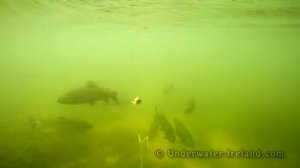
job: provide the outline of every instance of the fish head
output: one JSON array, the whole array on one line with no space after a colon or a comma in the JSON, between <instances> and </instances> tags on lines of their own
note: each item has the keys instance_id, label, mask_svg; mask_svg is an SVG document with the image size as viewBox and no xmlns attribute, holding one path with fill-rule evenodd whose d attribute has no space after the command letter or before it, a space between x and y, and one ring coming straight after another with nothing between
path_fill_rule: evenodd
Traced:
<instances>
[{"instance_id":1,"label":"fish head","mask_svg":"<svg viewBox=\"0 0 300 168\"><path fill-rule=\"evenodd\" d=\"M69 96L65 95L67 96L63 96L59 98L58 98L57 102L61 103L62 104L75 104L76 102L74 98L70 96Z\"/></svg>"}]
</instances>

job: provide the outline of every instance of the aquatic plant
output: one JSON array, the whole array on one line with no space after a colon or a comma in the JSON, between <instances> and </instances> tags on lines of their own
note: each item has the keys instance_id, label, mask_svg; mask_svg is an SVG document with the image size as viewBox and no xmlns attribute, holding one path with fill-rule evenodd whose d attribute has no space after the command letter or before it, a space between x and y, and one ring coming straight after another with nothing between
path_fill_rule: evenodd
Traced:
<instances>
[{"instance_id":1,"label":"aquatic plant","mask_svg":"<svg viewBox=\"0 0 300 168\"><path fill-rule=\"evenodd\" d=\"M143 168L143 145L146 144L148 146L149 139L148 136L146 136L142 139L140 135L138 135L138 140L140 148L140 168Z\"/></svg>"}]
</instances>

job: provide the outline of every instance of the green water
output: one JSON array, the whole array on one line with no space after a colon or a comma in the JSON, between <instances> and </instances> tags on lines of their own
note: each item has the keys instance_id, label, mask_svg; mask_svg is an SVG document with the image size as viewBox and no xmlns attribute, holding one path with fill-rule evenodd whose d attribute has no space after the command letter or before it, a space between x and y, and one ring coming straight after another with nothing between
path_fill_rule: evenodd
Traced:
<instances>
[{"instance_id":1,"label":"green water","mask_svg":"<svg viewBox=\"0 0 300 168\"><path fill-rule=\"evenodd\" d=\"M0 99L0 168L140 168L178 167L191 168L240 167L244 168L261 167L284 167L295 168L299 166L299 142L300 48L300 3L295 0L280 1L276 0L195 0L181 1L169 0L157 1L145 0L141 1L33 0L0 0L0 7ZM154 156L155 149L170 149L183 150L258 150L284 151L285 158L198 158L182 159L166 157L159 159ZM146 137L154 117L155 107L162 111L172 125L174 116L188 128L196 144L196 148L188 148L177 138L174 144L165 139L162 131L154 138L140 144L137 136ZM68 91L85 85L90 80L102 87L117 90L120 103L98 101L94 104L68 105L58 103L57 99ZM196 102L194 111L190 114L183 113L192 98ZM139 95L143 101L139 106L129 102Z\"/></svg>"}]
</instances>

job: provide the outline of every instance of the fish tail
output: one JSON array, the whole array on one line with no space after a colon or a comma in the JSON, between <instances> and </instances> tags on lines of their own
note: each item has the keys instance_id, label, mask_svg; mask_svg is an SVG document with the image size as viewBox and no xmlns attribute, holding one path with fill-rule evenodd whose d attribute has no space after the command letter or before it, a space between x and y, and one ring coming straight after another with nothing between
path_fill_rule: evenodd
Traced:
<instances>
[{"instance_id":1,"label":"fish tail","mask_svg":"<svg viewBox=\"0 0 300 168\"><path fill-rule=\"evenodd\" d=\"M114 103L119 104L118 97L117 99L118 94L115 90L112 94L112 99L116 102Z\"/></svg>"}]
</instances>

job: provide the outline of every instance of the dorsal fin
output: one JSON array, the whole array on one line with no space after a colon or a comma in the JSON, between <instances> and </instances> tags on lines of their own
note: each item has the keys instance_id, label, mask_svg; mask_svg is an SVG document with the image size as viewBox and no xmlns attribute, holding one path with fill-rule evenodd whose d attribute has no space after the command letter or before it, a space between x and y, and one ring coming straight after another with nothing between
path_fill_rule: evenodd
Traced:
<instances>
[{"instance_id":1,"label":"dorsal fin","mask_svg":"<svg viewBox=\"0 0 300 168\"><path fill-rule=\"evenodd\" d=\"M94 88L98 88L98 86L95 82L91 81L88 81L86 85L86 87Z\"/></svg>"}]
</instances>

